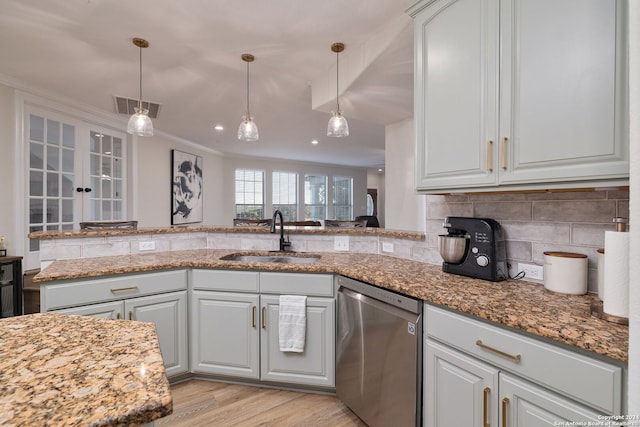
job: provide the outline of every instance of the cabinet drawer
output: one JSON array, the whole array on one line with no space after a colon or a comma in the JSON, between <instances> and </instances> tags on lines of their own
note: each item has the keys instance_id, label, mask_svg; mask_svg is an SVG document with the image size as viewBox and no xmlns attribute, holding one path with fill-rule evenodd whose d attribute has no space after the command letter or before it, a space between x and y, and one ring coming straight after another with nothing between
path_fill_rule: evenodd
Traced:
<instances>
[{"instance_id":1,"label":"cabinet drawer","mask_svg":"<svg viewBox=\"0 0 640 427\"><path fill-rule=\"evenodd\" d=\"M204 290L216 290L240 292L250 292L257 293L259 289L258 282L260 273L249 271L208 270L202 269L194 269L191 274L191 281L193 289Z\"/></svg>"},{"instance_id":2,"label":"cabinet drawer","mask_svg":"<svg viewBox=\"0 0 640 427\"><path fill-rule=\"evenodd\" d=\"M74 281L62 281L58 283L41 285L41 295L42 311L48 311L52 309L71 307L75 306L147 295L187 289L187 275L186 270L171 271L130 275L115 276L103 279Z\"/></svg>"},{"instance_id":3,"label":"cabinet drawer","mask_svg":"<svg viewBox=\"0 0 640 427\"><path fill-rule=\"evenodd\" d=\"M513 332L508 331L452 312L426 305L425 330L427 335L505 370L512 372L607 413L619 413L621 409L622 375L620 367ZM501 354L491 349L499 350ZM519 361L514 359L519 356Z\"/></svg>"},{"instance_id":4,"label":"cabinet drawer","mask_svg":"<svg viewBox=\"0 0 640 427\"><path fill-rule=\"evenodd\" d=\"M332 297L334 293L333 275L319 274L285 273L267 272L262 272L260 275L260 293L287 294L317 296L325 296Z\"/></svg>"}]
</instances>

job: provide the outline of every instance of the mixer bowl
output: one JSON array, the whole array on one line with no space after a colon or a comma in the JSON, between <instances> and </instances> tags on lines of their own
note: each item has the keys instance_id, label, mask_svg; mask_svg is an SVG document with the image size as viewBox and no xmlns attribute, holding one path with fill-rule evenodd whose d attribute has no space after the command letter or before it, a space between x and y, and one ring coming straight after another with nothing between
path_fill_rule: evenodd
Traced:
<instances>
[{"instance_id":1,"label":"mixer bowl","mask_svg":"<svg viewBox=\"0 0 640 427\"><path fill-rule=\"evenodd\" d=\"M439 250L440 254L445 262L457 264L461 262L466 254L467 244L469 237L468 235L438 235Z\"/></svg>"}]
</instances>

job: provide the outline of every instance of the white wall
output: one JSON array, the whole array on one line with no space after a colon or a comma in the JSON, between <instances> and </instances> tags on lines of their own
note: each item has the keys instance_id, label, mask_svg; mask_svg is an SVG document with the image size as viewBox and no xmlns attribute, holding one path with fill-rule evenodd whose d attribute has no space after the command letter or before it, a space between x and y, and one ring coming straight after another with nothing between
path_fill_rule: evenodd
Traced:
<instances>
[{"instance_id":1,"label":"white wall","mask_svg":"<svg viewBox=\"0 0 640 427\"><path fill-rule=\"evenodd\" d=\"M332 176L349 176L353 177L354 216L366 214L367 176L366 168L354 168L320 164L258 158L238 157L224 157L223 176L224 186L220 201L224 215L219 225L231 225L235 214L235 196L234 191L235 169L242 168L265 170L265 186L267 195L271 195L271 175L273 171L297 172L301 178L306 174L328 175L328 184L331 188ZM273 211L270 196L265 201L265 216L270 217ZM304 202L304 188L299 188L299 204ZM328 202L330 206L332 194L329 187ZM329 205L328 216L333 219L332 212Z\"/></svg>"},{"instance_id":2,"label":"white wall","mask_svg":"<svg viewBox=\"0 0 640 427\"><path fill-rule=\"evenodd\" d=\"M5 236L5 242L8 254L16 255L16 242L18 238L15 224L16 220L16 202L15 198L17 195L14 175L15 149L14 89L0 83L0 184L0 227L0 235Z\"/></svg>"},{"instance_id":3,"label":"white wall","mask_svg":"<svg viewBox=\"0 0 640 427\"><path fill-rule=\"evenodd\" d=\"M414 122L412 118L386 126L385 135L385 227L390 229L424 231L425 227L425 198L415 192L414 187Z\"/></svg>"},{"instance_id":4,"label":"white wall","mask_svg":"<svg viewBox=\"0 0 640 427\"><path fill-rule=\"evenodd\" d=\"M632 0L629 4L629 53L630 61L629 66L630 86L630 141L631 145L630 186L630 234L630 276L631 280L629 308L630 318L629 361L629 385L628 414L640 415L640 288L638 284L640 273L640 118L640 3Z\"/></svg>"},{"instance_id":5,"label":"white wall","mask_svg":"<svg viewBox=\"0 0 640 427\"><path fill-rule=\"evenodd\" d=\"M137 161L136 165L138 194L136 202L137 206L137 215L134 219L139 221L139 227L169 226L171 222L171 150L175 149L203 157L204 204L203 209L203 225L217 225L223 222L223 207L221 201L224 185L231 185L223 181L223 160L222 155L196 148L192 145L169 137L157 136L152 137L138 137Z\"/></svg>"}]
</instances>

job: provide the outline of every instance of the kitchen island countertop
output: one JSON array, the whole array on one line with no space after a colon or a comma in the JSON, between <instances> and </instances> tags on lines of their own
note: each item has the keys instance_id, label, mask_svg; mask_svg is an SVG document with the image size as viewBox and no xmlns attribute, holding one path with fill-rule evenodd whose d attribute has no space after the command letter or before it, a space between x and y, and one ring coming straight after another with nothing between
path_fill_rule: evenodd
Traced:
<instances>
[{"instance_id":1,"label":"kitchen island countertop","mask_svg":"<svg viewBox=\"0 0 640 427\"><path fill-rule=\"evenodd\" d=\"M335 273L424 300L429 303L445 307L504 326L623 362L628 360L628 327L612 323L593 317L590 311L591 303L595 297L591 295L567 295L550 292L540 284L524 281L509 280L500 282L492 282L445 273L440 266L385 255L353 253L318 253L322 256L317 262L305 264L261 263L220 260L223 256L235 253L252 254L256 252L247 251L212 249L198 249L147 254L64 260L55 261L35 277L42 284L56 280L74 279L177 268L202 268L319 273Z\"/></svg>"},{"instance_id":2,"label":"kitchen island countertop","mask_svg":"<svg viewBox=\"0 0 640 427\"><path fill-rule=\"evenodd\" d=\"M172 399L153 323L130 322L54 313L39 313L0 320L0 425L19 426L124 426L145 424L172 413Z\"/></svg>"}]
</instances>

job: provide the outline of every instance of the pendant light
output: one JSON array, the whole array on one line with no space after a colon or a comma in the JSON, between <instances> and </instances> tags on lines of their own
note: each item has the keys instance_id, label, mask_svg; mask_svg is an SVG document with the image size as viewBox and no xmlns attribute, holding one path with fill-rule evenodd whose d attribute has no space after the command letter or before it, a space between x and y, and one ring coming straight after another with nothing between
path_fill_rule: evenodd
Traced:
<instances>
[{"instance_id":1,"label":"pendant light","mask_svg":"<svg viewBox=\"0 0 640 427\"><path fill-rule=\"evenodd\" d=\"M246 113L243 117L243 120L239 126L237 135L238 139L246 141L255 141L259 139L258 129L250 114L249 105L249 63L254 61L255 57L250 54L241 54L241 59L247 63L247 72L246 76L247 80L247 89L246 93L247 97L246 109Z\"/></svg>"},{"instance_id":2,"label":"pendant light","mask_svg":"<svg viewBox=\"0 0 640 427\"><path fill-rule=\"evenodd\" d=\"M143 108L142 103L142 48L149 48L149 43L147 40L139 38L133 38L132 43L138 47L140 52L139 57L139 101L138 106L134 108L135 113L130 118L128 122L127 131L130 134L141 136L153 136L153 125L148 115L148 110Z\"/></svg>"},{"instance_id":3,"label":"pendant light","mask_svg":"<svg viewBox=\"0 0 640 427\"><path fill-rule=\"evenodd\" d=\"M336 111L332 111L332 116L328 123L327 132L327 136L332 137L344 137L349 135L349 130L347 120L341 113L339 103L339 89L338 56L340 52L344 51L345 45L342 43L335 43L331 45L331 50L336 53Z\"/></svg>"}]
</instances>

